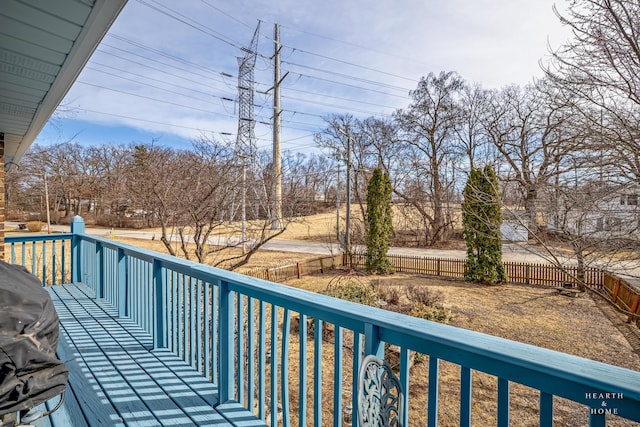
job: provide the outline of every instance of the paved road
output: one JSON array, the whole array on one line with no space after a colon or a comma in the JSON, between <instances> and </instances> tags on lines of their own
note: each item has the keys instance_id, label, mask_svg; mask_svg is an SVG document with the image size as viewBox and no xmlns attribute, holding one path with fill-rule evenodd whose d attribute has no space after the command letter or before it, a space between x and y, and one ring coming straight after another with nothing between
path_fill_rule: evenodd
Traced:
<instances>
[{"instance_id":1,"label":"paved road","mask_svg":"<svg viewBox=\"0 0 640 427\"><path fill-rule=\"evenodd\" d=\"M339 245L312 241L276 239L266 242L263 248L267 250L325 255L340 253ZM392 247L388 253L403 255L449 258L465 258L467 252L463 250L447 249L415 248ZM111 237L111 233L117 238L158 239L160 234L144 230L112 229L85 227L85 233L103 237ZM503 259L510 261L547 262L544 258L536 254L523 244L505 243L503 247ZM219 244L229 242L224 236L214 236L209 239L210 244ZM51 225L51 231L68 232L70 226L60 225ZM6 229L17 229L19 223L6 221L5 225Z\"/></svg>"}]
</instances>

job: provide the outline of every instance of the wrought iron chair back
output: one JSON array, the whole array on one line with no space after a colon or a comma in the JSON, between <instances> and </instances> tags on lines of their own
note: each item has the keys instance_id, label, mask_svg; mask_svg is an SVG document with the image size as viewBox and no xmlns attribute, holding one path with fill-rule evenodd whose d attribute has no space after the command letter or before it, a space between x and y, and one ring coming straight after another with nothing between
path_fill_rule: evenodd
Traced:
<instances>
[{"instance_id":1,"label":"wrought iron chair back","mask_svg":"<svg viewBox=\"0 0 640 427\"><path fill-rule=\"evenodd\" d=\"M360 427L384 427L389 426L402 427L403 391L399 380L387 362L373 355L369 355L364 358L359 372L358 385L358 421Z\"/></svg>"}]
</instances>

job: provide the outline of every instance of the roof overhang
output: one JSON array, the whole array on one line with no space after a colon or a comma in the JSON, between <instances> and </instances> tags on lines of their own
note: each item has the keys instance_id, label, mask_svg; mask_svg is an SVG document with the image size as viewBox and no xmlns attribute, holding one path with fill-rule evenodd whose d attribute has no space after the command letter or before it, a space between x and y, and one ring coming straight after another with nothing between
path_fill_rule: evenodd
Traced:
<instances>
[{"instance_id":1,"label":"roof overhang","mask_svg":"<svg viewBox=\"0 0 640 427\"><path fill-rule=\"evenodd\" d=\"M31 1L3 0L0 10L0 105L0 134L4 134L5 150L5 169L17 164L41 131L76 79L91 55L128 0L83 0Z\"/></svg>"}]
</instances>

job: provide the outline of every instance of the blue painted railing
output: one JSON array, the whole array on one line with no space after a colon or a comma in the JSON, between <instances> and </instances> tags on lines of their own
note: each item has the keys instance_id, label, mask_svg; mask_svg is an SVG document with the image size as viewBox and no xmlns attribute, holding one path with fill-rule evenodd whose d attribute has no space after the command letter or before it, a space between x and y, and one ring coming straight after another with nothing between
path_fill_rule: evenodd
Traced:
<instances>
[{"instance_id":1,"label":"blue painted railing","mask_svg":"<svg viewBox=\"0 0 640 427\"><path fill-rule=\"evenodd\" d=\"M71 276L71 233L61 233L46 235L32 235L26 234L18 236L5 236L5 243L11 245L6 255L10 263L22 265L39 278L44 286L70 282Z\"/></svg>"},{"instance_id":2,"label":"blue painted railing","mask_svg":"<svg viewBox=\"0 0 640 427\"><path fill-rule=\"evenodd\" d=\"M102 298L117 306L121 316L130 318L154 336L154 346L168 348L218 386L220 403L236 401L271 425L343 425L346 406L357 408L355 384L360 363L364 354L383 355L388 344L397 349L399 376L404 389L404 408L411 408L411 400L426 396L426 406L403 413L404 425L438 425L438 416L456 409L456 424L470 427L472 417L486 417L478 411L493 411L493 423L503 427L520 417L522 402L510 406L511 388L525 394L541 426L553 425L555 405L567 413L567 405L576 405L583 418L577 423L603 427L613 415L640 422L640 372L633 371L557 352L349 302L210 267L85 234L82 219L76 216L72 224L72 281L87 284ZM451 372L451 364L455 364L459 385L439 392L441 372ZM494 409L474 408L477 394L495 393ZM427 355L427 362L411 367L413 352ZM456 399L454 407L439 407L439 397L450 399L453 394ZM352 409L351 426L357 426L357 411ZM472 380L482 376L482 385Z\"/></svg>"}]
</instances>

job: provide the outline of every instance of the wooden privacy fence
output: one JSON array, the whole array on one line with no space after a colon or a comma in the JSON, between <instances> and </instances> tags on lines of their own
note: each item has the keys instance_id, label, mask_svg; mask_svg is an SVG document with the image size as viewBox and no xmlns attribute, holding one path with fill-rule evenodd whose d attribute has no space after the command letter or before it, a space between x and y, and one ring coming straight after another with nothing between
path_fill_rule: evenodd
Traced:
<instances>
[{"instance_id":1,"label":"wooden privacy fence","mask_svg":"<svg viewBox=\"0 0 640 427\"><path fill-rule=\"evenodd\" d=\"M574 266L566 266L561 269L554 265L506 261L504 265L511 283L515 283L550 286L562 286L566 284L577 285L577 278L578 268ZM243 274L272 281L284 281L312 274L320 273L340 267L348 265L347 255L339 254L284 265L266 268L255 268L242 271ZM439 258L399 255L388 255L390 260L396 272L431 275L441 277L464 278L466 260L451 258ZM587 268L585 272L585 281L587 286L597 289L601 289L604 283L605 271L595 268ZM357 268L365 268L366 260L366 254L351 254L351 265Z\"/></svg>"},{"instance_id":2,"label":"wooden privacy fence","mask_svg":"<svg viewBox=\"0 0 640 427\"><path fill-rule=\"evenodd\" d=\"M635 323L640 329L640 290L635 288L624 280L607 272L604 275L604 288L611 298L612 302L625 311L638 315L638 316L629 315L628 318L627 323L635 322Z\"/></svg>"},{"instance_id":3,"label":"wooden privacy fence","mask_svg":"<svg viewBox=\"0 0 640 427\"><path fill-rule=\"evenodd\" d=\"M520 262L512 262L506 261L504 265L510 282L526 284L552 286L562 286L566 284L578 285L577 277L578 268L574 266L567 266L560 268L551 264L539 264ZM397 272L431 275L445 277L464 278L466 259L436 258L399 255L387 255ZM585 272L585 281L587 286L598 289L602 288L604 277L604 271L596 268L587 268ZM354 254L352 258L352 266L361 268L365 268L366 254Z\"/></svg>"}]
</instances>

